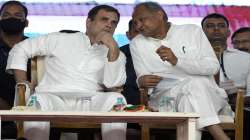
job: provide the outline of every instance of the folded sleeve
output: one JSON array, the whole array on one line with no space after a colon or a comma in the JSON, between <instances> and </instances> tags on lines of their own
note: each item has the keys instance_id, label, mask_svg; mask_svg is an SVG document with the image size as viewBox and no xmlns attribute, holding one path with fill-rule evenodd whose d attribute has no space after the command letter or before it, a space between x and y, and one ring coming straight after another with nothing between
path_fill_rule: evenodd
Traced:
<instances>
[{"instance_id":1,"label":"folded sleeve","mask_svg":"<svg viewBox=\"0 0 250 140\"><path fill-rule=\"evenodd\" d=\"M17 44L13 47L9 53L6 69L6 71L11 74L13 69L17 69L27 71L27 62L29 58L32 58L36 56L44 56L51 55L56 45L53 45L56 41L51 38L54 38L49 36L51 35L46 35L35 38L27 39Z\"/></svg>"}]
</instances>

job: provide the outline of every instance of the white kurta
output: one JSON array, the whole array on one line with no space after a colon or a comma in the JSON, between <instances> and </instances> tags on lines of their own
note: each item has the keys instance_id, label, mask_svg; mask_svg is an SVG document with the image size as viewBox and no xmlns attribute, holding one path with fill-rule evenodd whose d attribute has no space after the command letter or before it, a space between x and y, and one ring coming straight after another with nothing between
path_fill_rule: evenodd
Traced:
<instances>
[{"instance_id":1,"label":"white kurta","mask_svg":"<svg viewBox=\"0 0 250 140\"><path fill-rule=\"evenodd\" d=\"M193 25L174 25L172 24L165 38L161 40L142 36L144 35L138 35L131 41L130 48L137 77L149 74L155 74L161 76L178 80L177 84L173 84L171 88L158 90L159 95L156 93L150 96L150 100L149 104L154 108L158 108L160 99L163 96L173 96L176 100L177 103L176 108L177 111L186 112L195 112L200 113L201 116L198 120L198 128L202 128L210 125L220 123L217 114L227 103L227 96L224 90L218 87L215 82L213 76L219 69L219 63L211 46L208 40L200 27ZM171 49L178 59L176 66L172 66L168 61L162 61L156 51L161 45L171 48Z\"/></svg>"},{"instance_id":2,"label":"white kurta","mask_svg":"<svg viewBox=\"0 0 250 140\"><path fill-rule=\"evenodd\" d=\"M107 56L108 48L103 45L91 45L89 38L85 34L81 33L70 34L64 33L53 33L48 35L35 38L24 41L16 45L11 51L8 59L7 70L16 69L26 70L26 63L29 58L36 56L45 56L45 67L46 69L43 77L36 89L36 92L70 92L93 91L97 91L101 89L100 84L104 84L108 87L117 86L123 85L126 79L125 66L125 57L123 53L121 53L116 61L112 62L108 62Z\"/></svg>"},{"instance_id":3,"label":"white kurta","mask_svg":"<svg viewBox=\"0 0 250 140\"><path fill-rule=\"evenodd\" d=\"M124 54L120 52L120 54L117 60L113 62L108 62L107 56L108 50L107 46L97 44L91 45L88 36L80 32L72 34L62 33L54 33L26 40L16 45L11 51L8 58L7 71L10 71L14 69L27 70L26 65L28 58L31 58L35 56L45 56L45 72L42 79L36 88L35 93L42 110L84 110L83 104L80 97L91 97L91 110L100 111L109 111L116 102L116 99L123 96L117 93L106 93L98 92L101 88L100 84L104 84L107 87L112 87L124 85L126 79L125 64L126 60ZM36 139L40 138L44 140L48 139L49 127L49 123L39 123L41 124L35 123L30 123L27 127L25 132L28 139ZM125 138L126 131L126 125L122 124L118 127L113 124L108 125L104 124L103 127L108 129L103 129L103 139L117 139L117 137ZM110 130L120 130L121 133L114 133ZM112 125L115 127L109 127Z\"/></svg>"},{"instance_id":4,"label":"white kurta","mask_svg":"<svg viewBox=\"0 0 250 140\"><path fill-rule=\"evenodd\" d=\"M236 87L241 87L246 88L247 93L246 95L250 96L250 57L249 53L244 52L236 49L228 49L224 51L223 56L223 61L225 72L229 79L233 81ZM223 82L227 80L223 74L222 69L220 69L220 81Z\"/></svg>"}]
</instances>

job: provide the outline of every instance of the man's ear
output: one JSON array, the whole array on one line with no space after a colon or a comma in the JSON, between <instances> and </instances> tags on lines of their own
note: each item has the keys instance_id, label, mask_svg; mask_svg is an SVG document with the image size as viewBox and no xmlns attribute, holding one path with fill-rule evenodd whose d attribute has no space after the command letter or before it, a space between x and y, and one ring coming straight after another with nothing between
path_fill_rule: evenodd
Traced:
<instances>
[{"instance_id":1,"label":"man's ear","mask_svg":"<svg viewBox=\"0 0 250 140\"><path fill-rule=\"evenodd\" d=\"M29 22L26 18L25 23L25 27L28 27Z\"/></svg>"},{"instance_id":2,"label":"man's ear","mask_svg":"<svg viewBox=\"0 0 250 140\"><path fill-rule=\"evenodd\" d=\"M162 11L157 11L157 16L155 17L158 17L162 19L164 19L164 15Z\"/></svg>"},{"instance_id":3,"label":"man's ear","mask_svg":"<svg viewBox=\"0 0 250 140\"><path fill-rule=\"evenodd\" d=\"M129 31L127 31L126 34L127 38L130 40L131 37Z\"/></svg>"},{"instance_id":4,"label":"man's ear","mask_svg":"<svg viewBox=\"0 0 250 140\"><path fill-rule=\"evenodd\" d=\"M86 23L86 27L88 28L90 26L91 20L92 19L87 18Z\"/></svg>"}]
</instances>

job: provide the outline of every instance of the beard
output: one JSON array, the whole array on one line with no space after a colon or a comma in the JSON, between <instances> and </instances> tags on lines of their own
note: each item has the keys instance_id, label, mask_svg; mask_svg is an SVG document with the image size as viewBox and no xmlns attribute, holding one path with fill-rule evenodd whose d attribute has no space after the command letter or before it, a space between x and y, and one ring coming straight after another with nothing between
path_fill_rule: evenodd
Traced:
<instances>
[{"instance_id":1,"label":"beard","mask_svg":"<svg viewBox=\"0 0 250 140\"><path fill-rule=\"evenodd\" d=\"M223 37L212 37L214 38L210 38L209 40L211 44L221 45L225 45L227 41L227 38Z\"/></svg>"}]
</instances>

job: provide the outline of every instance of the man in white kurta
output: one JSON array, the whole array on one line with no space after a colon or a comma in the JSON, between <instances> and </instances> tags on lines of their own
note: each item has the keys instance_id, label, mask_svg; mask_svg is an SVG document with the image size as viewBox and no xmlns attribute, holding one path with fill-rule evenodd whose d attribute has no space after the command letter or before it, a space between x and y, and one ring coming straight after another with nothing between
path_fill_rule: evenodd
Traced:
<instances>
[{"instance_id":1,"label":"man in white kurta","mask_svg":"<svg viewBox=\"0 0 250 140\"><path fill-rule=\"evenodd\" d=\"M242 88L246 89L248 95L249 93L250 95L250 56L248 53L241 51L228 47L227 42L227 40L230 35L229 22L226 17L220 14L216 13L212 13L204 17L201 24L203 29L211 44L215 51L220 62L220 67L219 78L220 82L219 85L226 90L228 94L235 93L237 89L238 88Z\"/></svg>"},{"instance_id":2,"label":"man in white kurta","mask_svg":"<svg viewBox=\"0 0 250 140\"><path fill-rule=\"evenodd\" d=\"M100 92L102 85L109 87L115 87L123 85L126 79L125 66L125 56L121 53L120 53L116 43L112 37L113 34L119 19L118 11L112 7L105 5L101 5L92 9L87 20L87 29L86 34L81 32L71 34L65 33L53 33L24 41L16 45L15 49L11 50L8 61L7 70L14 70L18 82L23 82L22 75L27 70L26 65L28 59L37 56L43 56L45 64L45 72L43 77L35 90L35 95L37 98L41 110L48 110L52 111L65 110L75 110L82 111L86 110L97 111L110 111L115 103L118 97L125 99L121 94L113 92ZM25 137L31 140L49 140L49 122L31 122L25 124ZM102 139L107 140L126 140L126 124L118 123L102 124ZM89 98L90 107L86 108L86 103L83 99ZM107 20L102 21L103 17Z\"/></svg>"},{"instance_id":3,"label":"man in white kurta","mask_svg":"<svg viewBox=\"0 0 250 140\"><path fill-rule=\"evenodd\" d=\"M233 83L232 87L228 87L230 89L234 88L241 88L246 89L246 95L250 96L250 55L246 52L241 51L231 48L227 48L227 49L223 51L223 63L225 75L223 72L222 68L220 68L220 82L222 86L221 85L222 89L224 84L226 89L227 87L228 79L233 81Z\"/></svg>"},{"instance_id":4,"label":"man in white kurta","mask_svg":"<svg viewBox=\"0 0 250 140\"><path fill-rule=\"evenodd\" d=\"M250 27L248 26L244 26L246 27L241 27L239 28L235 31L234 32L231 37L231 41L232 41L233 48L249 53L250 53Z\"/></svg>"},{"instance_id":5,"label":"man in white kurta","mask_svg":"<svg viewBox=\"0 0 250 140\"><path fill-rule=\"evenodd\" d=\"M200 27L193 25L175 25L167 22L167 16L163 9L157 4L153 2L146 2L137 5L133 14L134 23L141 34L137 35L131 42L130 47L135 69L138 79L139 86L143 88L149 88L149 106L157 110L161 110L160 101L161 103L162 98L169 97L174 98L174 110L180 112L195 112L200 114L197 127L199 129L206 127L214 138L223 140L228 138L220 127L217 125L220 121L217 114L227 105L227 96L224 90L219 88L214 80L213 76L219 69L219 63L208 40Z\"/></svg>"}]
</instances>

